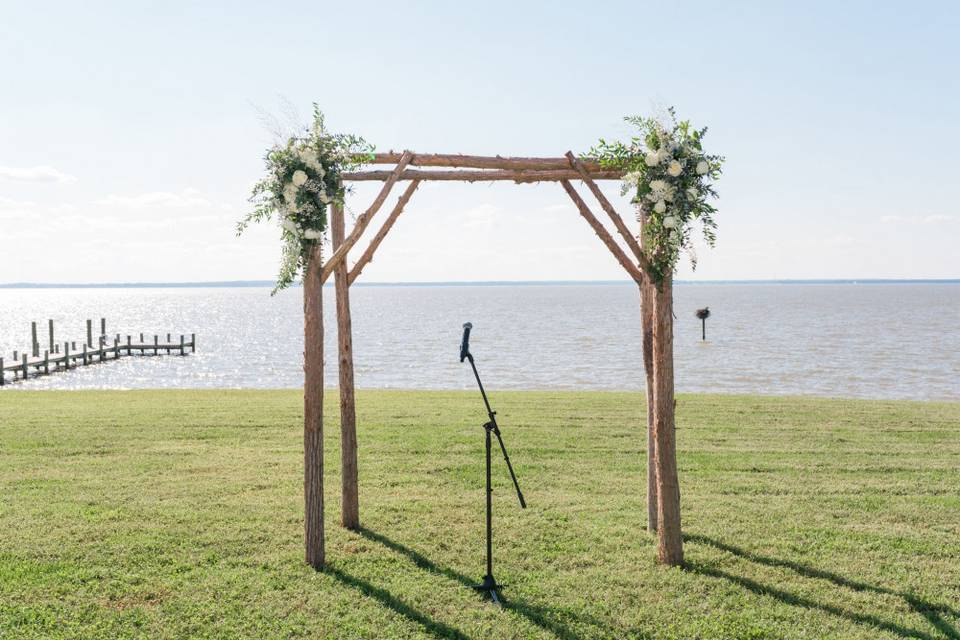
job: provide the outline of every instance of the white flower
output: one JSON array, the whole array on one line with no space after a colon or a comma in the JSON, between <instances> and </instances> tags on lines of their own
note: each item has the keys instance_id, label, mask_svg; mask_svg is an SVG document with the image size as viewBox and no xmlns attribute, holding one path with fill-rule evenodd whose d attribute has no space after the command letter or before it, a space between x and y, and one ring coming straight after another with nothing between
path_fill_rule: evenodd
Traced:
<instances>
[{"instance_id":1,"label":"white flower","mask_svg":"<svg viewBox=\"0 0 960 640\"><path fill-rule=\"evenodd\" d=\"M298 153L299 157L304 163L309 164L317 162L318 158L317 152L311 148L307 147L302 149Z\"/></svg>"},{"instance_id":2,"label":"white flower","mask_svg":"<svg viewBox=\"0 0 960 640\"><path fill-rule=\"evenodd\" d=\"M296 223L290 218L284 217L281 221L281 226L286 230L295 235L298 235L298 231Z\"/></svg>"},{"instance_id":3,"label":"white flower","mask_svg":"<svg viewBox=\"0 0 960 640\"><path fill-rule=\"evenodd\" d=\"M703 175L707 173L709 169L709 164L705 161L701 160L696 166L696 171L698 175Z\"/></svg>"},{"instance_id":4,"label":"white flower","mask_svg":"<svg viewBox=\"0 0 960 640\"><path fill-rule=\"evenodd\" d=\"M658 165L660 161L660 157L658 153L654 152L646 154L645 160L646 166L653 167Z\"/></svg>"},{"instance_id":5,"label":"white flower","mask_svg":"<svg viewBox=\"0 0 960 640\"><path fill-rule=\"evenodd\" d=\"M658 213L663 213L666 209L666 204L663 200L659 200L655 205L654 207L654 211Z\"/></svg>"},{"instance_id":6,"label":"white flower","mask_svg":"<svg viewBox=\"0 0 960 640\"><path fill-rule=\"evenodd\" d=\"M289 183L284 187L283 194L284 199L286 202L288 207L292 207L296 206L297 189L295 185Z\"/></svg>"},{"instance_id":7,"label":"white flower","mask_svg":"<svg viewBox=\"0 0 960 640\"><path fill-rule=\"evenodd\" d=\"M687 197L688 199L693 200L697 199L698 195L699 195L697 189L693 187L689 187L686 191Z\"/></svg>"},{"instance_id":8,"label":"white flower","mask_svg":"<svg viewBox=\"0 0 960 640\"><path fill-rule=\"evenodd\" d=\"M634 171L628 173L624 175L622 179L624 183L635 186L639 183L642 178L642 173L638 171Z\"/></svg>"},{"instance_id":9,"label":"white flower","mask_svg":"<svg viewBox=\"0 0 960 640\"><path fill-rule=\"evenodd\" d=\"M328 204L331 202L331 198L329 197L325 191L320 193L318 197L320 201L324 204Z\"/></svg>"},{"instance_id":10,"label":"white flower","mask_svg":"<svg viewBox=\"0 0 960 640\"><path fill-rule=\"evenodd\" d=\"M673 200L675 189L674 187L663 180L658 179L650 182L649 186L650 186L651 191L646 198L652 202L665 201L669 202Z\"/></svg>"},{"instance_id":11,"label":"white flower","mask_svg":"<svg viewBox=\"0 0 960 640\"><path fill-rule=\"evenodd\" d=\"M669 165L667 171L670 176L675 177L679 176L682 172L683 168L680 162L673 160Z\"/></svg>"},{"instance_id":12,"label":"white flower","mask_svg":"<svg viewBox=\"0 0 960 640\"><path fill-rule=\"evenodd\" d=\"M292 178L292 182L295 186L300 187L304 185L307 182L308 178L307 174L303 170L298 170L294 172Z\"/></svg>"},{"instance_id":13,"label":"white flower","mask_svg":"<svg viewBox=\"0 0 960 640\"><path fill-rule=\"evenodd\" d=\"M673 229L677 227L677 218L673 216L668 216L663 219L663 227Z\"/></svg>"},{"instance_id":14,"label":"white flower","mask_svg":"<svg viewBox=\"0 0 960 640\"><path fill-rule=\"evenodd\" d=\"M303 237L309 240L315 240L321 238L321 232L313 229L309 229L304 232Z\"/></svg>"}]
</instances>

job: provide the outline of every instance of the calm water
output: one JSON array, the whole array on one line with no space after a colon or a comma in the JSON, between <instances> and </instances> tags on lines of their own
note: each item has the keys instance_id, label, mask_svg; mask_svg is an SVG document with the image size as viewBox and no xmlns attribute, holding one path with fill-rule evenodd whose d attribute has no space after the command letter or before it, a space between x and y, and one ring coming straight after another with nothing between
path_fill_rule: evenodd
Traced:
<instances>
[{"instance_id":1,"label":"calm water","mask_svg":"<svg viewBox=\"0 0 960 640\"><path fill-rule=\"evenodd\" d=\"M960 284L785 285L779 284L680 285L675 288L677 388L682 391L960 400ZM456 389L474 386L468 366L457 358L462 322L474 322L472 349L488 387L506 389L643 389L638 296L633 285L475 286L357 287L352 292L356 382L361 387ZM41 389L200 387L299 387L302 383L302 307L300 289L271 298L266 288L212 288L208 289L128 289L0 290L0 351L7 357L29 345L29 321L40 321L41 343L46 341L46 318L55 319L59 340L83 340L86 318L107 317L109 334L198 333L198 354L189 357L135 358L35 380L19 387ZM336 384L336 345L332 289L326 297L328 382ZM704 343L694 310L708 304L712 310Z\"/></svg>"}]
</instances>

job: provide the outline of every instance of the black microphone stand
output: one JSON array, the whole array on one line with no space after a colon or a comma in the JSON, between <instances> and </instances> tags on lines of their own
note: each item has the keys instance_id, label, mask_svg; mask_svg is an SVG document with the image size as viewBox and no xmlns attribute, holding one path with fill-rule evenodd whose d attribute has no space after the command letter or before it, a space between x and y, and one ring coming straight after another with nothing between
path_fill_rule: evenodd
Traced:
<instances>
[{"instance_id":1,"label":"black microphone stand","mask_svg":"<svg viewBox=\"0 0 960 640\"><path fill-rule=\"evenodd\" d=\"M504 586L497 583L493 575L492 544L492 503L491 462L492 434L496 436L518 497L521 508L526 508L525 500L521 491L498 426L496 420L496 412L492 410L477 370L473 357L468 348L469 327L465 326L464 340L461 349L461 363L465 357L469 362L473 371L485 405L489 419L483 426L485 434L486 472L486 574L480 584L472 585L472 589L489 594L494 603L501 604L497 591Z\"/></svg>"}]
</instances>

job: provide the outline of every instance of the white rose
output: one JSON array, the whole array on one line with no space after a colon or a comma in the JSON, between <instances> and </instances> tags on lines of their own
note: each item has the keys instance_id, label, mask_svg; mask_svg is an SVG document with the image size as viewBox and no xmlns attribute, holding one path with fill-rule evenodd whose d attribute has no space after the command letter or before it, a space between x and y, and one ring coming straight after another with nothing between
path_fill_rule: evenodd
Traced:
<instances>
[{"instance_id":1,"label":"white rose","mask_svg":"<svg viewBox=\"0 0 960 640\"><path fill-rule=\"evenodd\" d=\"M321 232L317 230L312 229L308 229L303 233L304 238L310 240L315 240L321 238Z\"/></svg>"},{"instance_id":2,"label":"white rose","mask_svg":"<svg viewBox=\"0 0 960 640\"><path fill-rule=\"evenodd\" d=\"M663 227L673 229L677 227L677 221L676 217L672 216L668 216L663 219Z\"/></svg>"},{"instance_id":3,"label":"white rose","mask_svg":"<svg viewBox=\"0 0 960 640\"><path fill-rule=\"evenodd\" d=\"M294 172L292 178L292 182L295 186L300 187L304 185L307 182L308 178L307 174L303 170L298 170Z\"/></svg>"},{"instance_id":4,"label":"white rose","mask_svg":"<svg viewBox=\"0 0 960 640\"><path fill-rule=\"evenodd\" d=\"M665 180L657 179L650 182L650 187L652 191L661 192L667 190L668 185Z\"/></svg>"},{"instance_id":5,"label":"white rose","mask_svg":"<svg viewBox=\"0 0 960 640\"><path fill-rule=\"evenodd\" d=\"M707 162L701 160L696 166L696 171L698 175L703 175L707 173L709 169L709 166Z\"/></svg>"},{"instance_id":6,"label":"white rose","mask_svg":"<svg viewBox=\"0 0 960 640\"><path fill-rule=\"evenodd\" d=\"M327 192L321 192L318 197L320 201L324 204L329 204L331 201L330 197L325 193Z\"/></svg>"},{"instance_id":7,"label":"white rose","mask_svg":"<svg viewBox=\"0 0 960 640\"><path fill-rule=\"evenodd\" d=\"M655 204L654 208L655 212L659 213L663 213L666 209L666 204L663 200L660 200Z\"/></svg>"},{"instance_id":8,"label":"white rose","mask_svg":"<svg viewBox=\"0 0 960 640\"><path fill-rule=\"evenodd\" d=\"M697 190L693 187L691 187L686 190L687 198L693 200L697 199L698 195L698 194Z\"/></svg>"},{"instance_id":9,"label":"white rose","mask_svg":"<svg viewBox=\"0 0 960 640\"><path fill-rule=\"evenodd\" d=\"M646 154L645 160L646 166L653 167L658 165L660 161L660 157L658 153L654 152Z\"/></svg>"},{"instance_id":10,"label":"white rose","mask_svg":"<svg viewBox=\"0 0 960 640\"><path fill-rule=\"evenodd\" d=\"M683 172L683 168L680 162L673 160L669 165L667 170L668 174L674 177L678 176Z\"/></svg>"}]
</instances>

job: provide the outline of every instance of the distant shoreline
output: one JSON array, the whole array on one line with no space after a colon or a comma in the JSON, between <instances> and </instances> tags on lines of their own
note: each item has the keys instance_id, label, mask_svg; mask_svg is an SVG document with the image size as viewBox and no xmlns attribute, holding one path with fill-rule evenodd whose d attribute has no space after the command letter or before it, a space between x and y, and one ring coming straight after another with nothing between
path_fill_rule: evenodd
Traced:
<instances>
[{"instance_id":1,"label":"distant shoreline","mask_svg":"<svg viewBox=\"0 0 960 640\"><path fill-rule=\"evenodd\" d=\"M169 282L95 283L0 283L0 289L130 289L155 288L271 288L275 283L270 280L245 280L241 281ZM755 280L677 280L674 284L681 285L864 285L887 284L960 284L960 278L954 279L785 279ZM470 286L486 287L491 286L603 286L632 284L627 280L548 280L544 281L522 280L518 281L448 281L426 282L385 282L355 283L360 287L427 287ZM328 287L334 286L329 282Z\"/></svg>"}]
</instances>

